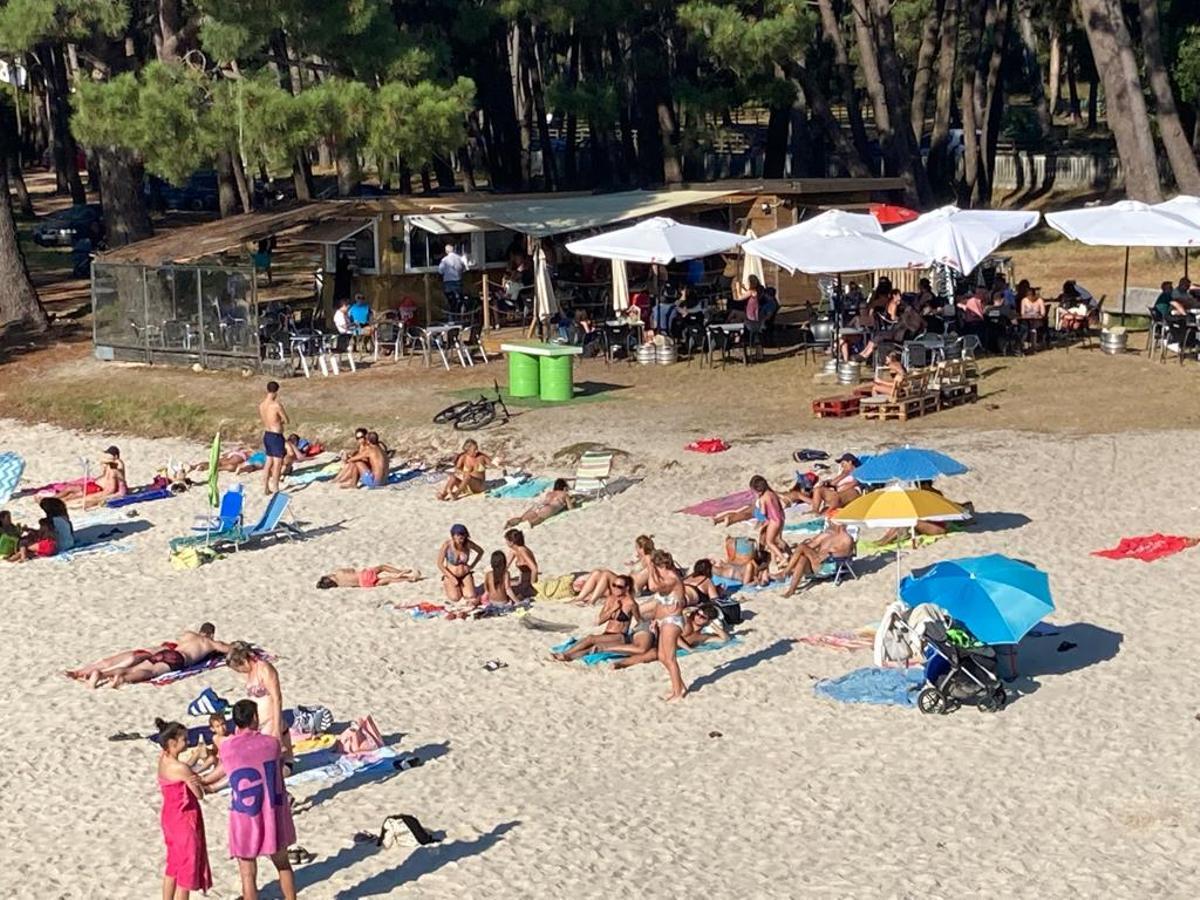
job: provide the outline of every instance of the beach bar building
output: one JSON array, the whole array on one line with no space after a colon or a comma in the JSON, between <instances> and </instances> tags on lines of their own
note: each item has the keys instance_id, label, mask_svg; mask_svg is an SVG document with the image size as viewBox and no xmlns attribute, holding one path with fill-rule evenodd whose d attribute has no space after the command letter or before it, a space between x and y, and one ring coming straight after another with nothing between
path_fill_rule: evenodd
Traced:
<instances>
[{"instance_id":1,"label":"beach bar building","mask_svg":"<svg viewBox=\"0 0 1200 900\"><path fill-rule=\"evenodd\" d=\"M901 185L897 178L831 178L727 181L665 190L610 193L397 195L296 204L171 230L98 256L91 267L95 354L101 359L258 369L263 356L260 325L264 310L279 305L306 311L312 321L327 322L337 301L361 293L375 312L406 307L418 321L433 323L443 316L444 299L437 267L446 244L452 244L472 263L464 286L468 293L484 297L508 267L512 248L538 241L558 241L619 223L660 215L760 237L824 209L860 207L872 201L886 201ZM815 283L804 276L790 276L769 266L765 274L785 305L817 298Z\"/></svg>"}]
</instances>

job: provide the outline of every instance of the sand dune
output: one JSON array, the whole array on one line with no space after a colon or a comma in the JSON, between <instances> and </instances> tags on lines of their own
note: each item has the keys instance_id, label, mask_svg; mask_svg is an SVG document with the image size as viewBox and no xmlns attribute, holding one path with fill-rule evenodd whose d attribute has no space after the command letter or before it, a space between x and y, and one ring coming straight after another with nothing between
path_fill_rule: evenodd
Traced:
<instances>
[{"instance_id":1,"label":"sand dune","mask_svg":"<svg viewBox=\"0 0 1200 900\"><path fill-rule=\"evenodd\" d=\"M201 492L137 508L148 528L119 539L130 552L0 567L8 664L0 689L6 763L0 770L0 894L14 898L156 896L163 857L152 744L107 742L114 731L149 731L154 716L177 718L205 683L235 700L239 684L226 669L170 686L90 692L58 674L73 664L213 620L221 637L251 639L277 652L286 703L325 703L343 720L370 712L395 745L428 759L426 766L379 779L298 787L300 842L319 857L297 875L305 897L371 897L402 890L419 897L684 896L1196 896L1198 782L1192 773L1196 729L1187 638L1198 623L1192 600L1198 550L1148 565L1089 557L1126 534L1200 532L1200 494L1188 469L1165 478L1162 461L1193 458L1195 433L1139 433L1081 438L1000 432L946 432L936 446L971 465L972 472L945 485L950 496L974 500L983 528L950 537L903 559L905 568L959 555L1002 551L1048 570L1059 609L1053 617L1079 649L1039 655L1020 697L996 717L965 709L942 719L898 709L841 706L812 696L812 681L867 664L867 656L794 643L796 636L874 621L894 588L892 558L868 561L859 580L785 600L770 592L754 597L740 646L683 660L692 695L682 704L664 705L665 676L656 665L619 673L553 663L545 652L557 637L521 628L512 617L482 622L413 621L391 604L440 597L436 580L370 591L316 591L315 579L335 566L390 562L432 569L433 554L452 522L464 521L488 551L500 547L501 524L524 503L489 499L439 505L428 486L369 493L313 485L296 493L293 507L314 538L236 553L195 571L174 571L165 545L204 511ZM755 471L780 480L792 470L791 450L806 445L869 450L896 432L839 427L836 438L804 426L767 438L726 434L734 449L711 458L681 451L694 432L638 430L595 408L573 413L587 428L521 435L540 475L569 474L551 455L582 433L630 452L620 465L645 479L620 495L553 520L529 534L529 543L548 573L622 564L643 531L684 561L720 552L723 530L672 509L741 487ZM30 484L77 475L79 454L96 454L110 439L0 421L0 447L25 454ZM378 850L351 838L403 810L446 836L438 848ZM224 803L212 797L205 804L216 899L239 895L235 865L226 859ZM204 447L120 437L135 482L168 457L203 457ZM591 612L545 603L537 615L586 628ZM35 508L27 498L8 505L24 521ZM256 479L248 478L251 514L261 508ZM495 657L508 666L492 673L481 667Z\"/></svg>"}]
</instances>

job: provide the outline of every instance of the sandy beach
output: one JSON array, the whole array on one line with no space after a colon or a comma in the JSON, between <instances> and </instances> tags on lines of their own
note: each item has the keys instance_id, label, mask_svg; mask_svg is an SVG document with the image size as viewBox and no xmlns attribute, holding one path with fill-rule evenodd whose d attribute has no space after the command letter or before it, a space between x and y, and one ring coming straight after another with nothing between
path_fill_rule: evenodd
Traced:
<instances>
[{"instance_id":1,"label":"sandy beach","mask_svg":"<svg viewBox=\"0 0 1200 900\"><path fill-rule=\"evenodd\" d=\"M6 759L0 770L0 895L16 898L157 896L163 856L153 744L105 740L119 731L150 733L155 716L183 720L186 705L206 684L237 700L241 683L226 668L172 685L91 691L64 678L61 670L120 649L160 641L210 619L220 639L250 639L278 654L285 704L326 704L340 721L371 713L390 744L427 761L416 770L296 788L298 841L318 858L297 871L302 897L659 897L1196 896L1200 785L1193 775L1197 707L1187 691L1197 549L1150 564L1089 556L1124 536L1151 533L1196 534L1200 497L1188 468L1198 434L1185 430L1075 436L975 429L922 432L920 441L961 459L972 471L943 485L950 496L975 502L979 524L903 557L904 571L950 557L1000 551L1048 571L1058 609L1049 620L1061 632L1026 658L1008 710L929 718L912 709L839 704L813 696L813 681L870 664L869 652L810 647L795 638L874 623L895 589L893 556L862 560L857 580L784 599L771 590L751 597L739 645L681 660L691 695L678 705L660 701L667 680L658 664L621 672L552 662L547 650L560 636L522 628L513 616L480 622L416 621L392 604L442 597L437 579L373 590L317 591L315 578L337 566L386 562L432 570L434 554L452 522L465 522L487 552L501 547L502 523L527 502L486 498L439 504L430 485L367 493L314 484L294 493L293 508L308 538L235 553L191 572L170 568L166 545L204 511L203 490L138 507L114 543L128 552L1 566L8 669L0 685ZM800 446L868 451L902 440L903 431L852 426L820 429L803 415L792 430L721 432L733 449L711 457L682 451L698 427L680 418L657 428L639 404L593 405L523 419L479 437L483 446L519 447L537 475L570 475L554 452L583 438L621 448L616 473L642 479L624 492L554 519L530 532L527 541L548 574L623 564L638 533L650 533L682 562L720 553L725 530L674 509L742 488L753 473L784 483ZM26 485L78 475L79 458L118 442L136 484L170 459L202 459L201 443L80 434L0 420L0 446L27 458ZM404 811L445 836L439 845L413 850L353 843L352 835ZM225 799L212 796L204 805L217 900L239 895L236 865L227 859ZM540 602L536 615L587 631L595 611ZM19 521L32 521L36 506L29 497L7 504ZM247 476L250 516L262 509L258 477Z\"/></svg>"}]
</instances>

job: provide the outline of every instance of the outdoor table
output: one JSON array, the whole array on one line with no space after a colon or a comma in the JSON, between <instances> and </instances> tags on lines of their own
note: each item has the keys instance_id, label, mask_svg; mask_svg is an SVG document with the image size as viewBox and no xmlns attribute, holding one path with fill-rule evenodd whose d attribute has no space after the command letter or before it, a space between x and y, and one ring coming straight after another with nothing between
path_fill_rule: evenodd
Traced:
<instances>
[{"instance_id":1,"label":"outdoor table","mask_svg":"<svg viewBox=\"0 0 1200 900\"><path fill-rule=\"evenodd\" d=\"M614 338L620 339L624 334L637 331L637 343L644 343L645 324L640 320L622 319L605 320L602 324L602 330L606 361L611 361Z\"/></svg>"},{"instance_id":2,"label":"outdoor table","mask_svg":"<svg viewBox=\"0 0 1200 900\"><path fill-rule=\"evenodd\" d=\"M421 327L417 329L426 338L423 342L423 355L426 368L431 365L431 352L436 341L440 346L452 332L460 330L462 326L457 324L444 324ZM446 363L443 350L443 360L448 370L448 361Z\"/></svg>"},{"instance_id":3,"label":"outdoor table","mask_svg":"<svg viewBox=\"0 0 1200 900\"><path fill-rule=\"evenodd\" d=\"M509 358L509 394L514 397L526 397L539 396L541 400L558 402L570 400L573 396L573 357L582 354L582 347L574 345L549 343L534 341L522 341L502 344L500 348Z\"/></svg>"},{"instance_id":4,"label":"outdoor table","mask_svg":"<svg viewBox=\"0 0 1200 900\"><path fill-rule=\"evenodd\" d=\"M712 323L707 326L708 340L707 354L710 366L712 365L713 339L719 339L721 343L722 358L723 364L727 361L732 340L738 335L745 331L745 323L739 322L735 323ZM748 362L748 354L744 345L744 353Z\"/></svg>"}]
</instances>

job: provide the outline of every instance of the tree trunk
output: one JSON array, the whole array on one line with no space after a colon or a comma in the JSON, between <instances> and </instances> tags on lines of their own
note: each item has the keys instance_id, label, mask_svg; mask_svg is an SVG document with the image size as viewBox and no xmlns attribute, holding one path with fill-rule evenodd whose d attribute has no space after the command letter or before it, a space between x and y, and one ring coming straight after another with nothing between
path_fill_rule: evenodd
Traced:
<instances>
[{"instance_id":1,"label":"tree trunk","mask_svg":"<svg viewBox=\"0 0 1200 900\"><path fill-rule=\"evenodd\" d=\"M103 207L106 230L105 238L109 247L118 247L149 237L153 232L141 190L142 180L140 166L135 165L132 155L126 149L110 146L96 146L96 151L100 168L100 188L103 199Z\"/></svg>"},{"instance_id":2,"label":"tree trunk","mask_svg":"<svg viewBox=\"0 0 1200 900\"><path fill-rule=\"evenodd\" d=\"M234 184L242 212L248 213L253 211L253 194L252 185L241 159L237 153L231 151L230 161Z\"/></svg>"},{"instance_id":3,"label":"tree trunk","mask_svg":"<svg viewBox=\"0 0 1200 900\"><path fill-rule=\"evenodd\" d=\"M1048 66L1048 104L1051 117L1059 112L1059 105L1061 101L1062 53L1062 33L1061 26L1057 20L1052 19L1050 23L1050 36Z\"/></svg>"},{"instance_id":4,"label":"tree trunk","mask_svg":"<svg viewBox=\"0 0 1200 900\"><path fill-rule=\"evenodd\" d=\"M857 152L834 115L817 79L812 76L805 67L789 60L783 64L783 69L803 93L815 121L820 124L834 150L834 156L845 164L850 175L857 178L870 177L873 173L867 164Z\"/></svg>"},{"instance_id":5,"label":"tree trunk","mask_svg":"<svg viewBox=\"0 0 1200 900\"><path fill-rule=\"evenodd\" d=\"M626 173L624 179L618 174L618 180L628 184L635 174L637 155L637 146L633 136L633 105L631 98L634 86L632 66L628 64L628 54L623 51L621 39L617 30L609 29L607 33L608 57L608 69L613 72L616 86L621 153L621 157L616 166L617 173Z\"/></svg>"},{"instance_id":6,"label":"tree trunk","mask_svg":"<svg viewBox=\"0 0 1200 900\"><path fill-rule=\"evenodd\" d=\"M30 195L22 173L20 150L20 129L18 125L18 113L15 107L11 110L0 104L0 168L4 168L9 175L19 209L23 216L33 218L35 214Z\"/></svg>"},{"instance_id":7,"label":"tree trunk","mask_svg":"<svg viewBox=\"0 0 1200 900\"><path fill-rule=\"evenodd\" d=\"M1115 138L1125 175L1126 194L1131 198L1154 204L1162 200L1162 192L1158 174L1156 152L1142 88L1132 51L1130 34L1117 0L1079 0L1079 5L1098 74L1103 81L1107 108L1106 118Z\"/></svg>"},{"instance_id":8,"label":"tree trunk","mask_svg":"<svg viewBox=\"0 0 1200 900\"><path fill-rule=\"evenodd\" d=\"M788 148L788 136L792 113L791 106L774 106L769 111L763 172L763 178L783 178Z\"/></svg>"},{"instance_id":9,"label":"tree trunk","mask_svg":"<svg viewBox=\"0 0 1200 900\"><path fill-rule=\"evenodd\" d=\"M789 149L790 165L785 172L785 177L822 177L824 173L823 168L818 168L818 148L809 127L807 102L804 92L797 87L792 107L789 113L790 142Z\"/></svg>"},{"instance_id":10,"label":"tree trunk","mask_svg":"<svg viewBox=\"0 0 1200 900\"><path fill-rule=\"evenodd\" d=\"M158 0L156 30L154 36L156 54L162 62L179 62L187 51L185 31L187 20L183 12L181 0Z\"/></svg>"},{"instance_id":11,"label":"tree trunk","mask_svg":"<svg viewBox=\"0 0 1200 900\"><path fill-rule=\"evenodd\" d=\"M957 58L959 30L959 0L945 0L940 34L934 120L931 134L928 167L931 189L941 194L952 189L953 172L953 161L948 158L948 143L953 101L953 89Z\"/></svg>"},{"instance_id":12,"label":"tree trunk","mask_svg":"<svg viewBox=\"0 0 1200 900\"><path fill-rule=\"evenodd\" d=\"M663 174L666 185L683 184L683 171L678 142L678 126L671 99L664 90L665 82L659 82L660 96L655 106L660 134L663 164Z\"/></svg>"},{"instance_id":13,"label":"tree trunk","mask_svg":"<svg viewBox=\"0 0 1200 900\"><path fill-rule=\"evenodd\" d=\"M968 207L974 194L979 173L978 127L976 117L975 91L978 72L978 60L982 38L984 12L982 3L974 0L967 0L967 32L963 45L963 60L960 105L962 118L964 147L963 152L963 177L958 190L960 206Z\"/></svg>"},{"instance_id":14,"label":"tree trunk","mask_svg":"<svg viewBox=\"0 0 1200 900\"><path fill-rule=\"evenodd\" d=\"M579 182L577 151L578 123L577 115L573 106L566 116L566 124L564 166L564 185L569 189L576 187ZM572 92L577 91L579 80L580 58L580 42L573 19L570 26L566 81L567 89ZM595 125L589 123L593 136L593 146L595 139Z\"/></svg>"},{"instance_id":15,"label":"tree trunk","mask_svg":"<svg viewBox=\"0 0 1200 900\"><path fill-rule=\"evenodd\" d=\"M1076 53L1068 42L1064 47L1065 72L1067 81L1069 113L1072 125L1077 128L1082 126L1083 122L1078 91L1077 66Z\"/></svg>"},{"instance_id":16,"label":"tree trunk","mask_svg":"<svg viewBox=\"0 0 1200 900\"><path fill-rule=\"evenodd\" d=\"M1170 163L1177 187L1184 193L1192 195L1200 194L1200 169L1183 129L1163 55L1158 8L1158 0L1139 0L1142 42L1147 76L1155 99L1156 115L1160 135Z\"/></svg>"},{"instance_id":17,"label":"tree trunk","mask_svg":"<svg viewBox=\"0 0 1200 900\"><path fill-rule=\"evenodd\" d=\"M69 100L70 94L65 65L65 59L62 47L56 44L43 44L42 61L46 68L46 83L51 126L53 130L54 161L59 194L69 190L73 204L86 204L87 197L78 169L78 147L69 128L70 109Z\"/></svg>"},{"instance_id":18,"label":"tree trunk","mask_svg":"<svg viewBox=\"0 0 1200 900\"><path fill-rule=\"evenodd\" d=\"M1088 78L1089 92L1087 105L1086 122L1086 129L1090 132L1094 132L1098 126L1098 101L1100 89L1099 75L1095 73Z\"/></svg>"},{"instance_id":19,"label":"tree trunk","mask_svg":"<svg viewBox=\"0 0 1200 900\"><path fill-rule=\"evenodd\" d=\"M1038 54L1038 45L1033 23L1032 12L1033 0L1017 0L1016 10L1027 78L1030 90L1030 97L1036 113L1040 135L1045 140L1051 136L1052 120L1051 106L1047 102L1041 66ZM1053 51L1050 56L1053 61Z\"/></svg>"},{"instance_id":20,"label":"tree trunk","mask_svg":"<svg viewBox=\"0 0 1200 900\"><path fill-rule=\"evenodd\" d=\"M347 137L338 141L335 151L335 156L338 196L345 197L351 195L362 179L356 151L352 142Z\"/></svg>"},{"instance_id":21,"label":"tree trunk","mask_svg":"<svg viewBox=\"0 0 1200 900\"><path fill-rule=\"evenodd\" d=\"M294 188L299 201L311 201L315 194L313 177L310 163L303 149L296 151L293 159L292 174ZM329 154L329 144L323 140L321 144ZM327 165L332 165L332 157Z\"/></svg>"},{"instance_id":22,"label":"tree trunk","mask_svg":"<svg viewBox=\"0 0 1200 900\"><path fill-rule=\"evenodd\" d=\"M818 0L819 9L824 37L833 49L835 65L850 126L852 139L860 160L865 167L869 160L869 146L855 82L839 20L830 0Z\"/></svg>"},{"instance_id":23,"label":"tree trunk","mask_svg":"<svg viewBox=\"0 0 1200 900\"><path fill-rule=\"evenodd\" d=\"M541 152L544 187L548 190L558 190L557 167L549 131L537 39L537 33L532 25L525 23L522 28L521 47L521 55L526 82L527 94L531 101L533 116L536 120L536 125Z\"/></svg>"},{"instance_id":24,"label":"tree trunk","mask_svg":"<svg viewBox=\"0 0 1200 900\"><path fill-rule=\"evenodd\" d=\"M34 218L36 214L26 182L17 155L12 155L8 158L11 169L11 180L19 210L22 216L29 218Z\"/></svg>"},{"instance_id":25,"label":"tree trunk","mask_svg":"<svg viewBox=\"0 0 1200 900\"><path fill-rule=\"evenodd\" d=\"M913 82L911 110L911 127L918 144L923 137L929 88L932 80L934 59L938 49L940 28L939 24L944 17L946 0L936 0L931 6L923 25Z\"/></svg>"},{"instance_id":26,"label":"tree trunk","mask_svg":"<svg viewBox=\"0 0 1200 900\"><path fill-rule=\"evenodd\" d=\"M10 196L7 164L0 164L0 325L12 322L19 322L36 331L45 331L48 326L48 318L34 288L19 244ZM10 157L11 149L4 137L0 135L0 160Z\"/></svg>"},{"instance_id":27,"label":"tree trunk","mask_svg":"<svg viewBox=\"0 0 1200 900\"><path fill-rule=\"evenodd\" d=\"M1008 34L1010 29L1012 8L1010 0L996 0L994 25L992 31L992 45L988 64L983 117L981 125L982 140L980 176L976 185L975 205L990 206L992 186L1004 93L1003 73L1002 69Z\"/></svg>"},{"instance_id":28,"label":"tree trunk","mask_svg":"<svg viewBox=\"0 0 1200 900\"><path fill-rule=\"evenodd\" d=\"M532 177L531 146L532 142L531 115L525 88L526 80L523 73L521 42L521 33L518 23L512 22L508 32L508 54L513 104L519 129L520 147L520 184L523 191L529 191Z\"/></svg>"},{"instance_id":29,"label":"tree trunk","mask_svg":"<svg viewBox=\"0 0 1200 900\"><path fill-rule=\"evenodd\" d=\"M237 214L240 210L238 192L234 174L233 155L228 149L219 150L216 156L216 167L218 186L219 214L223 218Z\"/></svg>"},{"instance_id":30,"label":"tree trunk","mask_svg":"<svg viewBox=\"0 0 1200 900\"><path fill-rule=\"evenodd\" d=\"M883 81L879 66L879 53L875 41L868 4L870 0L851 0L852 15L859 54L859 65L872 107L876 130L881 139L881 143L891 143L893 133Z\"/></svg>"},{"instance_id":31,"label":"tree trunk","mask_svg":"<svg viewBox=\"0 0 1200 900\"><path fill-rule=\"evenodd\" d=\"M874 38L878 54L878 67L883 79L885 101L892 130L891 140L898 173L905 183L906 201L920 210L929 203L929 186L918 144L911 127L911 101L904 87L904 77L896 50L890 0L871 0Z\"/></svg>"}]
</instances>

